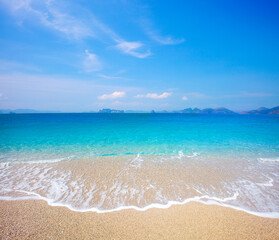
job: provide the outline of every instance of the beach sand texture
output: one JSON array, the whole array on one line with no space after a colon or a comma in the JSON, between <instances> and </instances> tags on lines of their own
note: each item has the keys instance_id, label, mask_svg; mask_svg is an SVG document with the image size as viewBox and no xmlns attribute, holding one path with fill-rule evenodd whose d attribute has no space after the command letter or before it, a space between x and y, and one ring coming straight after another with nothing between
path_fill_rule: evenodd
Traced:
<instances>
[{"instance_id":1,"label":"beach sand texture","mask_svg":"<svg viewBox=\"0 0 279 240\"><path fill-rule=\"evenodd\" d=\"M172 206L167 209L150 209L146 211L126 210L118 211L110 213L80 212L75 212L70 210L65 207L55 207L49 206L45 201L38 200L20 201L0 201L0 239L223 239L279 239L279 219L274 219L258 217L247 213L220 206L206 205L194 202L183 205Z\"/></svg>"}]
</instances>

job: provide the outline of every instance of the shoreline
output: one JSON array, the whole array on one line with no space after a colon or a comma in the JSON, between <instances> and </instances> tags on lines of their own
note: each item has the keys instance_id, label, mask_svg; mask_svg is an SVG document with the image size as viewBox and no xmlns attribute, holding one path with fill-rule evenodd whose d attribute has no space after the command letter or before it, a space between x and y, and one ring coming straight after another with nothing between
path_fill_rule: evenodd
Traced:
<instances>
[{"instance_id":1,"label":"shoreline","mask_svg":"<svg viewBox=\"0 0 279 240\"><path fill-rule=\"evenodd\" d=\"M266 218L253 215L226 207L193 202L181 205L173 205L166 209L158 208L153 208L143 211L139 211L131 209L107 213L85 212L80 212L72 211L66 207L56 206L51 206L46 202L42 200L18 200L14 201L4 200L0 200L0 233L1 239L62 239L60 238L70 239L174 239L279 239L279 219Z\"/></svg>"},{"instance_id":2,"label":"shoreline","mask_svg":"<svg viewBox=\"0 0 279 240\"><path fill-rule=\"evenodd\" d=\"M174 206L178 206L185 205L191 203L197 203L210 206L214 206L227 208L232 209L236 211L240 211L257 217L273 219L279 219L279 212L257 212L249 210L243 209L243 208L227 204L221 203L219 202L224 202L228 199L221 199L214 197L210 197L206 195L189 198L182 201L181 202L172 200L169 201L165 204L157 203L153 203L144 207L133 206L124 206L105 210L101 210L97 208L81 209L76 209L69 205L65 204L56 203L52 203L50 199L43 197L38 194L34 193L30 193L25 191L18 191L26 193L31 196L36 196L33 198L23 197L18 199L14 198L7 197L6 199L0 197L0 201L30 201L28 200L42 201L46 202L50 207L61 207L66 208L71 211L79 213L88 213L88 212L100 214L106 214L116 212L131 210L142 212L147 211L151 209L168 209ZM239 195L236 193L229 199L234 199ZM201 199L207 199L207 202L202 201Z\"/></svg>"},{"instance_id":3,"label":"shoreline","mask_svg":"<svg viewBox=\"0 0 279 240\"><path fill-rule=\"evenodd\" d=\"M187 158L183 161L168 161L161 163L156 162L121 158L116 162L114 157L102 158L95 161L81 159L73 161L65 161L57 163L33 164L34 165L18 164L1 169L3 195L0 200L41 200L45 201L51 206L57 206L66 207L73 211L80 212L90 212L105 213L131 209L139 211L145 211L152 208L165 209L175 205L182 205L197 202L208 205L214 205L226 207L262 217L275 218L279 219L278 204L276 193L278 187L276 178L277 164L271 172L268 164L264 164L269 175L255 175L262 164L257 162L249 172L254 173L244 178L249 183L244 185L237 181L243 180L246 169L251 166L245 162L226 161L221 168L218 161L192 161ZM261 195L258 202L253 193L258 193L259 190ZM266 197L267 192L272 194L273 199ZM266 200L265 204L261 204L261 199ZM250 184L254 184L255 188L250 188ZM232 172L233 165L238 165ZM232 187L225 183L232 183ZM202 185L201 190L198 185Z\"/></svg>"}]
</instances>

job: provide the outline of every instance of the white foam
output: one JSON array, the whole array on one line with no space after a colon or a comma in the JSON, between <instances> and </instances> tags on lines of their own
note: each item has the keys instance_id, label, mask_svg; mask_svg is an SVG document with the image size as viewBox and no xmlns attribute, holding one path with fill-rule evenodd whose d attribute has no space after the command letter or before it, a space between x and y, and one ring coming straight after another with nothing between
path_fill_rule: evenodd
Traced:
<instances>
[{"instance_id":1,"label":"white foam","mask_svg":"<svg viewBox=\"0 0 279 240\"><path fill-rule=\"evenodd\" d=\"M279 162L279 157L275 157L277 158L259 158L257 159L263 162Z\"/></svg>"},{"instance_id":2,"label":"white foam","mask_svg":"<svg viewBox=\"0 0 279 240\"><path fill-rule=\"evenodd\" d=\"M24 160L12 159L11 161L7 162L0 163L0 168L2 164L39 164L50 163L54 163L64 161L70 160L75 158L75 156L69 156L67 157L60 158L46 159L30 160Z\"/></svg>"},{"instance_id":3,"label":"white foam","mask_svg":"<svg viewBox=\"0 0 279 240\"><path fill-rule=\"evenodd\" d=\"M9 167L10 163L8 162L0 162L0 166L1 170L3 168Z\"/></svg>"},{"instance_id":4,"label":"white foam","mask_svg":"<svg viewBox=\"0 0 279 240\"><path fill-rule=\"evenodd\" d=\"M193 154L191 155L185 155L181 149L178 153L178 159L182 159L183 157L190 158L194 158L200 155L201 154L197 152L193 152Z\"/></svg>"},{"instance_id":5,"label":"white foam","mask_svg":"<svg viewBox=\"0 0 279 240\"><path fill-rule=\"evenodd\" d=\"M258 185L268 187L272 187L273 185L274 180L272 178L268 177L266 177L270 180L268 182L262 183L257 183Z\"/></svg>"},{"instance_id":6,"label":"white foam","mask_svg":"<svg viewBox=\"0 0 279 240\"><path fill-rule=\"evenodd\" d=\"M12 201L27 200L39 200L38 198L34 196L35 197L30 196L18 197L4 196L0 196L0 200L7 201Z\"/></svg>"},{"instance_id":7,"label":"white foam","mask_svg":"<svg viewBox=\"0 0 279 240\"><path fill-rule=\"evenodd\" d=\"M279 218L278 211L278 201L276 197L279 193L276 187L277 179L275 173L279 171L273 166L266 165L268 172L255 172L252 170L258 169L258 162L255 168L248 169L252 174L251 176L243 175L228 181L222 178L218 183L222 186L221 188L208 180L206 183L197 181L192 182L182 178L181 179L169 178L167 191L160 178L154 178L151 174L139 182L137 181L139 173L148 164L147 161L141 166L144 157L139 154L130 161L125 162L124 166L117 171L115 176L90 175L90 179L82 175L76 175L75 171L62 171L49 164L44 166L35 164L31 165L27 164L14 167L12 163L8 169L3 168L0 172L0 200L12 200L41 199L47 201L50 206L64 206L74 211L86 212L87 211L94 211L100 213L110 212L128 209L134 209L139 211L143 211L153 208L167 208L173 205L180 204L185 204L189 202L200 202L206 204L211 204L229 207L259 216L266 217ZM258 173L262 174L257 183L251 180ZM12 197L16 191L23 193L28 196ZM146 199L145 195L150 190L152 199ZM177 177L175 169L171 169L168 174L173 174ZM179 166L185 162L176 161L175 166ZM12 190L10 195L4 190L9 188ZM136 206L129 206L132 201ZM274 185L274 188L267 188ZM197 193L193 194L194 189ZM137 168L141 168L138 172ZM270 172L273 168L274 172Z\"/></svg>"},{"instance_id":8,"label":"white foam","mask_svg":"<svg viewBox=\"0 0 279 240\"><path fill-rule=\"evenodd\" d=\"M199 156L200 154L196 152L193 152L193 154L186 157L189 158L193 158Z\"/></svg>"},{"instance_id":9,"label":"white foam","mask_svg":"<svg viewBox=\"0 0 279 240\"><path fill-rule=\"evenodd\" d=\"M138 153L135 159L134 159L130 162L130 166L133 167L135 167L137 169L141 167L143 161L144 161L141 157L139 153Z\"/></svg>"},{"instance_id":10,"label":"white foam","mask_svg":"<svg viewBox=\"0 0 279 240\"><path fill-rule=\"evenodd\" d=\"M226 207L241 211L257 216L267 218L272 218L279 219L279 212L261 212L251 211L243 208L228 204L223 203L238 197L238 193L234 193L232 197L225 198L223 199L215 197L210 197L206 195L202 196L197 196L185 199L184 201L169 201L165 204L153 203L144 207L132 206L123 206L112 209L104 210L99 209L95 207L87 209L78 209L68 204L63 204L42 196L40 194L21 190L17 190L20 192L25 193L31 197L29 199L45 200L50 206L55 206L66 207L72 211L81 212L109 213L124 210L130 210L145 211L154 208L163 209L167 209L174 205L183 205L192 202L197 202L208 205L214 205ZM10 197L0 197L0 200L24 200L28 198L26 197L14 198Z\"/></svg>"},{"instance_id":11,"label":"white foam","mask_svg":"<svg viewBox=\"0 0 279 240\"><path fill-rule=\"evenodd\" d=\"M181 149L181 152L180 150L178 154L180 155L178 156L180 160L183 156L184 157L183 151Z\"/></svg>"}]
</instances>

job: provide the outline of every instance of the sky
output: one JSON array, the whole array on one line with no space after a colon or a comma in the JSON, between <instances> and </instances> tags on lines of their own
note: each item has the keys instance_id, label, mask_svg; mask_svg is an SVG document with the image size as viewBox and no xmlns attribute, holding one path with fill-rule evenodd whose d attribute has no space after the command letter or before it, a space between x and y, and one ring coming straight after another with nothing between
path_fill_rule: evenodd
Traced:
<instances>
[{"instance_id":1,"label":"sky","mask_svg":"<svg viewBox=\"0 0 279 240\"><path fill-rule=\"evenodd\" d=\"M163 0L82 0L78 1L66 0L0 0L0 109L30 109L69 112L97 111L103 108L130 110L181 110L189 107L208 108L224 107L237 111L249 110L261 107L274 107L279 105L279 2L268 0L227 1L219 0L197 1L175 0L171 1Z\"/></svg>"}]
</instances>

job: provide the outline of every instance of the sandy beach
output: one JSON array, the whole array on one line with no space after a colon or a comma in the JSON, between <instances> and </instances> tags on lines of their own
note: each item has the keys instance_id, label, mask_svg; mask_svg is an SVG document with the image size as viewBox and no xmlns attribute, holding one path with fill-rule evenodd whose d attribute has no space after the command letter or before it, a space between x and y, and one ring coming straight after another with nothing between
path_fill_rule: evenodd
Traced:
<instances>
[{"instance_id":1,"label":"sandy beach","mask_svg":"<svg viewBox=\"0 0 279 240\"><path fill-rule=\"evenodd\" d=\"M46 202L39 200L29 200L25 201L0 201L0 238L3 239L262 239L279 239L279 219L274 219L258 217L247 213L220 206L210 206L199 203L191 203L173 206L168 209L152 209L142 212L134 210L125 210L109 213L104 213L86 212L84 213L71 211L65 207L55 207L49 206Z\"/></svg>"}]
</instances>

